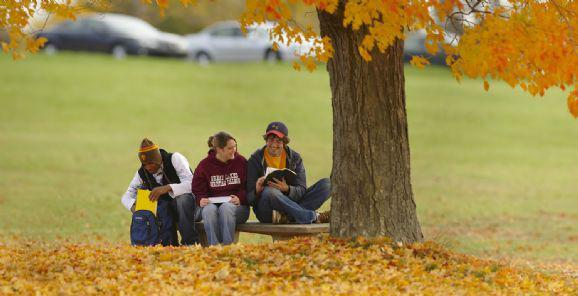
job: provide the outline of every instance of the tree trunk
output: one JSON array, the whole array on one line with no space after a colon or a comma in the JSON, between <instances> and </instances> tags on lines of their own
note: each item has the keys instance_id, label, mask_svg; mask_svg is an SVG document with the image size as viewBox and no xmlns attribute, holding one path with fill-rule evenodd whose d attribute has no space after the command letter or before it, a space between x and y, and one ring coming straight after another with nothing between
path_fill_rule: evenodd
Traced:
<instances>
[{"instance_id":1,"label":"tree trunk","mask_svg":"<svg viewBox=\"0 0 578 296\"><path fill-rule=\"evenodd\" d=\"M410 160L405 103L403 56L403 42L399 40L383 54L376 50L371 53L374 61L366 62L360 55L357 48L366 32L362 29L357 32L343 26L343 0L335 14L318 12L322 36L330 37L335 50L333 57L328 63L327 67L330 77L333 113L333 165L331 177L332 192L331 211L331 235L341 237L368 236L388 236L395 241L408 242L422 241L423 237L417 217L410 179Z\"/></svg>"}]
</instances>

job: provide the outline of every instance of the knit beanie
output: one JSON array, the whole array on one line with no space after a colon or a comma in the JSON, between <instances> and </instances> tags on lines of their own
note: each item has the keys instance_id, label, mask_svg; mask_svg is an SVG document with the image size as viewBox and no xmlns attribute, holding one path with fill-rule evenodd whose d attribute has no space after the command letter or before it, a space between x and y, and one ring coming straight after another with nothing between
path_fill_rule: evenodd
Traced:
<instances>
[{"instance_id":1,"label":"knit beanie","mask_svg":"<svg viewBox=\"0 0 578 296\"><path fill-rule=\"evenodd\" d=\"M147 138L144 138L141 143L140 148L138 152L139 159L143 164L150 163L156 163L161 164L162 160L158 145L154 144L152 141Z\"/></svg>"}]
</instances>

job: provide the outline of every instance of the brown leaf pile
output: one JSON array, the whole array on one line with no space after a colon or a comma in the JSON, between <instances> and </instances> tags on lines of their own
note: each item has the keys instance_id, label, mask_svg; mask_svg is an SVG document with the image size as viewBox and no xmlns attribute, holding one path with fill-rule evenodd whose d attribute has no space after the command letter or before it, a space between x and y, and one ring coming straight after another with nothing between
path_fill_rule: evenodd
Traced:
<instances>
[{"instance_id":1,"label":"brown leaf pile","mask_svg":"<svg viewBox=\"0 0 578 296\"><path fill-rule=\"evenodd\" d=\"M260 245L236 245L221 247L138 248L120 244L100 243L78 244L65 242L48 244L19 241L0 243L0 295L103 294L228 295L334 295L417 294L421 295L466 294L559 294L577 295L578 279L568 276L538 273L529 269L517 268L450 252L431 242L404 246L393 245L385 239L368 240L361 238L345 240L322 236Z\"/></svg>"}]
</instances>

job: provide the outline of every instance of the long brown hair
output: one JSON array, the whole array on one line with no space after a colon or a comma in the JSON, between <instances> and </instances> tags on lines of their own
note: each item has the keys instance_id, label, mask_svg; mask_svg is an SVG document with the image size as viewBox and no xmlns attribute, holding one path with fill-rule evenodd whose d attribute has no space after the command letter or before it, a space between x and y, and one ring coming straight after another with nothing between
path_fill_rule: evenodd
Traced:
<instances>
[{"instance_id":1,"label":"long brown hair","mask_svg":"<svg viewBox=\"0 0 578 296\"><path fill-rule=\"evenodd\" d=\"M236 142L237 142L235 138L231 135L225 131L221 131L209 137L208 141L208 145L212 150L216 150L216 148L223 148L227 146L228 141L232 139Z\"/></svg>"}]
</instances>

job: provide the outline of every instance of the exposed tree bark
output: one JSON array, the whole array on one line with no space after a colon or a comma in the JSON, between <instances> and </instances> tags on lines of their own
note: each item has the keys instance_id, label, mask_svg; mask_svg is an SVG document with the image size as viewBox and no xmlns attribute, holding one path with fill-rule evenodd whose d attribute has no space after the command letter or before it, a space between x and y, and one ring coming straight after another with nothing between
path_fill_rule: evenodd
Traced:
<instances>
[{"instance_id":1,"label":"exposed tree bark","mask_svg":"<svg viewBox=\"0 0 578 296\"><path fill-rule=\"evenodd\" d=\"M332 188L331 217L331 235L342 237L367 236L387 236L396 241L409 242L422 241L423 237L417 217L410 179L410 159L405 102L403 55L403 41L398 40L383 54L376 50L372 54L373 61L367 63L360 55L357 48L365 34L364 30L355 31L343 27L343 10L345 1L341 1L340 8L333 14L318 12L322 36L330 36L335 52L327 67L330 77L333 112L333 167L331 177Z\"/></svg>"}]
</instances>

